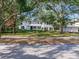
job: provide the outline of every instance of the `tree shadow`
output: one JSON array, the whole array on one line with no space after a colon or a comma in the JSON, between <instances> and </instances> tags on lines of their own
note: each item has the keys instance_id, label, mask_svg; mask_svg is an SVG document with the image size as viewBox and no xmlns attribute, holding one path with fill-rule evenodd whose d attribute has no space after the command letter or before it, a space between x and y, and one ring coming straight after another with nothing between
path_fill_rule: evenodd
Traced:
<instances>
[{"instance_id":1,"label":"tree shadow","mask_svg":"<svg viewBox=\"0 0 79 59\"><path fill-rule=\"evenodd\" d=\"M44 45L35 45L37 46L33 45L29 45L23 44L18 44L20 45L16 45L12 47L7 47L7 50L6 51L10 50L9 51L11 52L7 53L0 53L0 59L56 59L56 57L54 57L55 54L60 53L63 51L67 51L72 50L73 47L77 47L76 46L75 44L70 44L58 45L59 46L55 45L50 45L53 47L54 46L58 46L54 49L50 49L52 50L42 53L39 54L43 55L46 55L46 57L40 57L35 55L25 54L24 55L25 52L21 49L25 47L28 48L27 46L29 46L33 48L42 48L40 47ZM48 47L47 46L47 48L48 48Z\"/></svg>"},{"instance_id":2,"label":"tree shadow","mask_svg":"<svg viewBox=\"0 0 79 59\"><path fill-rule=\"evenodd\" d=\"M22 49L25 45L22 44L22 45L11 47L7 47L7 51L8 50L12 51L9 53L0 53L0 59L48 59L44 57L40 57L33 55L24 55L24 51L22 51Z\"/></svg>"},{"instance_id":3,"label":"tree shadow","mask_svg":"<svg viewBox=\"0 0 79 59\"><path fill-rule=\"evenodd\" d=\"M63 44L65 45L60 45L55 49L51 49L53 50L43 53L42 55L46 54L46 56L50 59L56 59L56 57L54 55L58 54L56 53L60 53L64 51L70 52L69 51L71 50L72 52L72 48L77 46L75 45L77 44ZM73 50L73 52L74 52L74 51ZM77 53L78 53L78 52L77 51Z\"/></svg>"}]
</instances>

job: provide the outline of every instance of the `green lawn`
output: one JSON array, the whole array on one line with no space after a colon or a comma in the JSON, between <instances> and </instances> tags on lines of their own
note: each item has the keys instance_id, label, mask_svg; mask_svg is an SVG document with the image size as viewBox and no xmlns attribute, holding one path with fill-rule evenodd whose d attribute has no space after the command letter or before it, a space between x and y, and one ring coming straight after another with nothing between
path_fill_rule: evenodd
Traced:
<instances>
[{"instance_id":1,"label":"green lawn","mask_svg":"<svg viewBox=\"0 0 79 59\"><path fill-rule=\"evenodd\" d=\"M14 33L2 33L2 36L6 36L4 35L8 36L6 35L11 36L27 36L40 37L42 36L47 37L51 37L64 36L79 36L79 33L66 33L60 34L60 32L47 32L39 31L36 31L32 32L27 32L12 34Z\"/></svg>"}]
</instances>

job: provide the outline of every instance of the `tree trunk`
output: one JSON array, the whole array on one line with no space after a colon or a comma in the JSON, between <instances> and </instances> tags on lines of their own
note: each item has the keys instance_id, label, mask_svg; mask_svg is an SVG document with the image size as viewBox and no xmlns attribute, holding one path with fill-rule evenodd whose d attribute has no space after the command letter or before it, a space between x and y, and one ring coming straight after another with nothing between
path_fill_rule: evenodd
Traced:
<instances>
[{"instance_id":1,"label":"tree trunk","mask_svg":"<svg viewBox=\"0 0 79 59\"><path fill-rule=\"evenodd\" d=\"M0 40L1 38L2 30L2 26L0 26Z\"/></svg>"},{"instance_id":2,"label":"tree trunk","mask_svg":"<svg viewBox=\"0 0 79 59\"><path fill-rule=\"evenodd\" d=\"M16 31L16 19L15 19L13 27L13 32L15 35Z\"/></svg>"},{"instance_id":3,"label":"tree trunk","mask_svg":"<svg viewBox=\"0 0 79 59\"><path fill-rule=\"evenodd\" d=\"M1 38L1 26L0 28L0 40Z\"/></svg>"},{"instance_id":4,"label":"tree trunk","mask_svg":"<svg viewBox=\"0 0 79 59\"><path fill-rule=\"evenodd\" d=\"M61 26L60 29L60 33L63 34L64 33L63 30L63 26Z\"/></svg>"},{"instance_id":5,"label":"tree trunk","mask_svg":"<svg viewBox=\"0 0 79 59\"><path fill-rule=\"evenodd\" d=\"M16 21L17 15L18 14L14 13L13 20L14 24L13 25L13 32L15 35L16 31Z\"/></svg>"}]
</instances>

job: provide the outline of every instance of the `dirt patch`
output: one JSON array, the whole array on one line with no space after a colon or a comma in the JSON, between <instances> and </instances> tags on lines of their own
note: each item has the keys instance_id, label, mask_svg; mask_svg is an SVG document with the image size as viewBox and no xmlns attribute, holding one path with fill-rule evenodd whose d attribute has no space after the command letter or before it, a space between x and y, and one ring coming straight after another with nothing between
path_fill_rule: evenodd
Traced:
<instances>
[{"instance_id":1,"label":"dirt patch","mask_svg":"<svg viewBox=\"0 0 79 59\"><path fill-rule=\"evenodd\" d=\"M41 44L45 44L43 45L52 44L79 44L79 39L77 39L71 38L66 40L66 37L65 39L63 38L56 38L58 37L50 38L45 38L41 39L32 37L33 38L29 37L27 38L11 38L7 39L9 38L5 39L7 38L3 39L5 38L0 39L0 43L12 43L10 44L16 43L29 44L38 44L36 43Z\"/></svg>"}]
</instances>

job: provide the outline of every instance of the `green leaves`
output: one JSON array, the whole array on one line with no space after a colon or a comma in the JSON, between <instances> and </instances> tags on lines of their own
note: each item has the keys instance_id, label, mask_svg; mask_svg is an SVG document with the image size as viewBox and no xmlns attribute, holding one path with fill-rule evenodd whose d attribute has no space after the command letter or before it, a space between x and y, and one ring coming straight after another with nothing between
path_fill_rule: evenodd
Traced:
<instances>
[{"instance_id":1,"label":"green leaves","mask_svg":"<svg viewBox=\"0 0 79 59\"><path fill-rule=\"evenodd\" d=\"M18 6L20 10L18 11L22 12L26 10L26 0L16 0L16 2L17 2L19 6Z\"/></svg>"}]
</instances>

